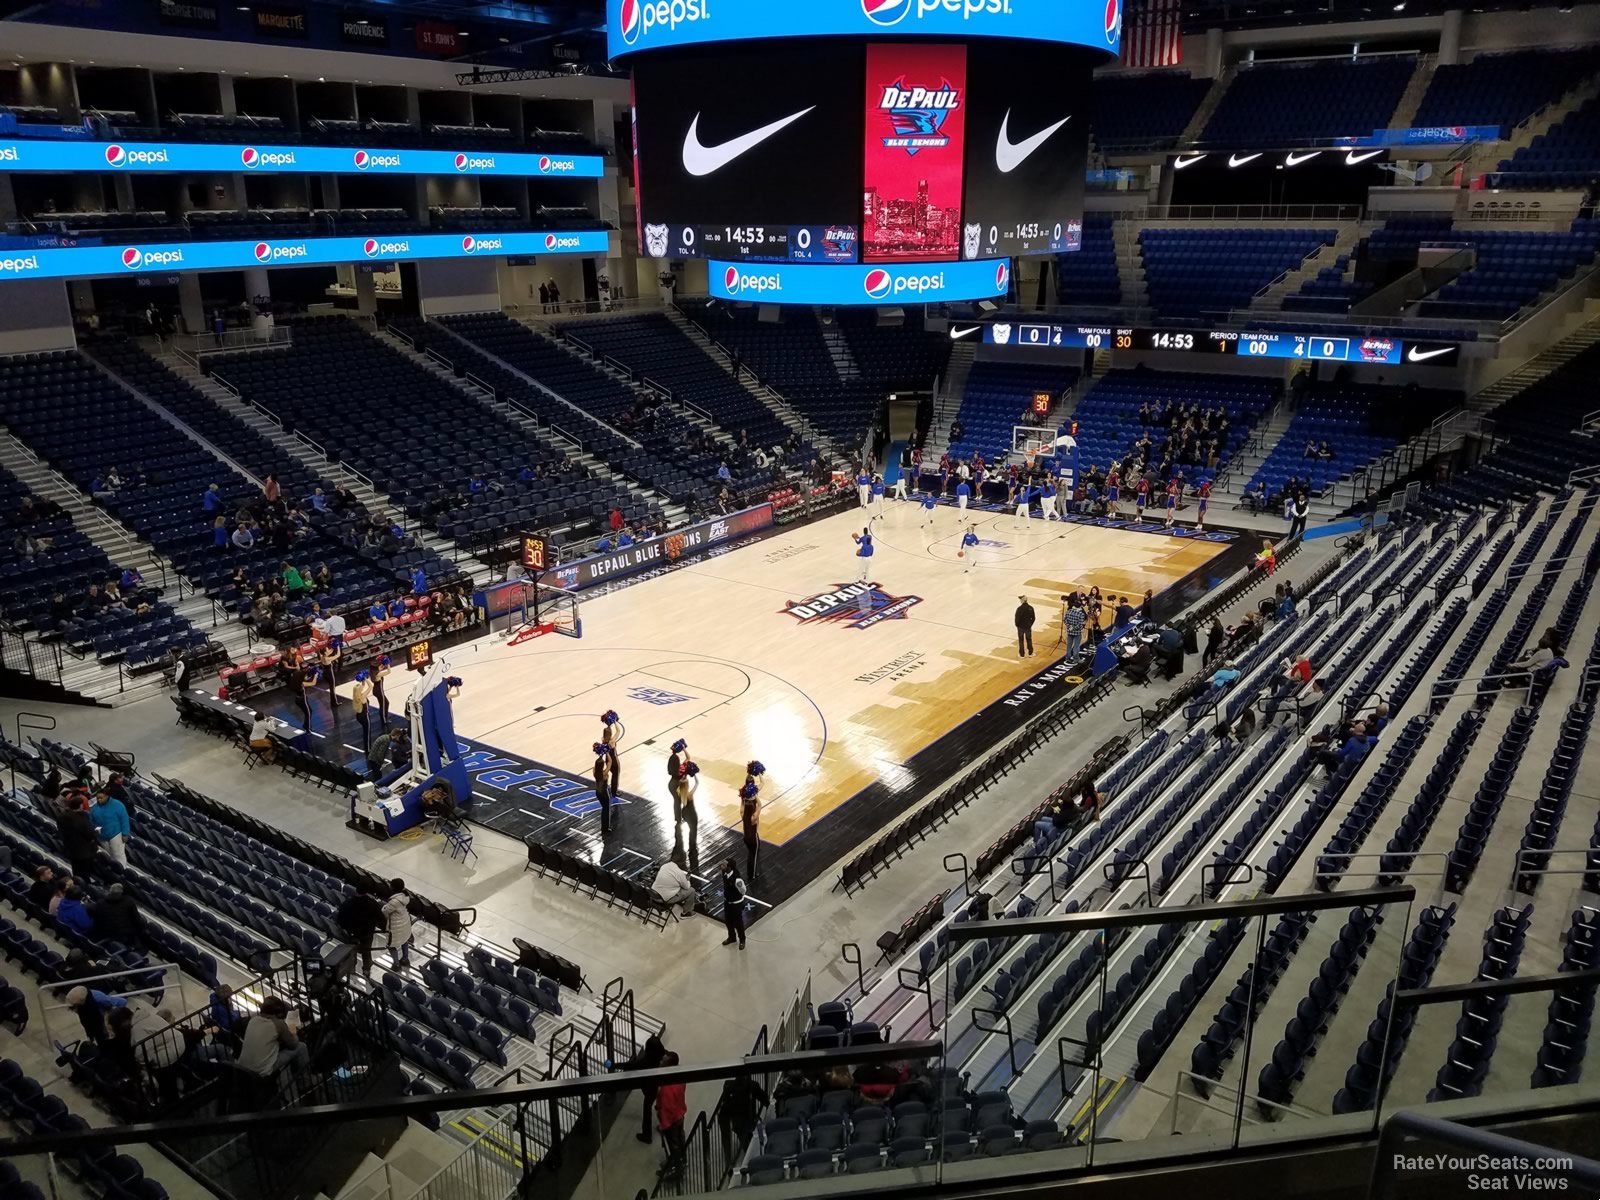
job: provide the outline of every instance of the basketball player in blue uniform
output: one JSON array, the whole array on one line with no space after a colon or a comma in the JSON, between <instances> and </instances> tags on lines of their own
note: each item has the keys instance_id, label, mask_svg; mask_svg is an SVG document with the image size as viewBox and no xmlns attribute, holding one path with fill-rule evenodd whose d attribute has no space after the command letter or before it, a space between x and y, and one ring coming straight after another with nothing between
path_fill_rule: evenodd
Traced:
<instances>
[{"instance_id":1,"label":"basketball player in blue uniform","mask_svg":"<svg viewBox=\"0 0 1600 1200\"><path fill-rule=\"evenodd\" d=\"M886 490L882 476L875 476L871 487L872 507L875 513L882 514Z\"/></svg>"},{"instance_id":2,"label":"basketball player in blue uniform","mask_svg":"<svg viewBox=\"0 0 1600 1200\"><path fill-rule=\"evenodd\" d=\"M921 527L925 530L933 524L937 503L937 496L931 491L923 494L922 501L925 515Z\"/></svg>"},{"instance_id":3,"label":"basketball player in blue uniform","mask_svg":"<svg viewBox=\"0 0 1600 1200\"><path fill-rule=\"evenodd\" d=\"M968 527L962 538L961 556L965 559L964 573L970 572L976 555L976 548L980 540L975 532L976 522L972 522Z\"/></svg>"},{"instance_id":4,"label":"basketball player in blue uniform","mask_svg":"<svg viewBox=\"0 0 1600 1200\"><path fill-rule=\"evenodd\" d=\"M971 493L971 488L965 480L961 480L957 485L955 493L958 507L963 514L966 511Z\"/></svg>"},{"instance_id":5,"label":"basketball player in blue uniform","mask_svg":"<svg viewBox=\"0 0 1600 1200\"><path fill-rule=\"evenodd\" d=\"M857 547L856 555L860 561L860 570L858 582L867 583L871 565L871 561L874 551L870 525L864 529L860 535L852 535Z\"/></svg>"},{"instance_id":6,"label":"basketball player in blue uniform","mask_svg":"<svg viewBox=\"0 0 1600 1200\"><path fill-rule=\"evenodd\" d=\"M1030 484L1026 478L1021 478L1017 485L1015 495L1016 500L1015 517L1021 521L1025 527L1030 518L1030 512L1032 500L1032 492ZM1018 527L1014 519L1014 528Z\"/></svg>"},{"instance_id":7,"label":"basketball player in blue uniform","mask_svg":"<svg viewBox=\"0 0 1600 1200\"><path fill-rule=\"evenodd\" d=\"M1047 478L1040 495L1042 517L1046 522L1061 519L1057 506L1057 488L1053 479Z\"/></svg>"}]
</instances>

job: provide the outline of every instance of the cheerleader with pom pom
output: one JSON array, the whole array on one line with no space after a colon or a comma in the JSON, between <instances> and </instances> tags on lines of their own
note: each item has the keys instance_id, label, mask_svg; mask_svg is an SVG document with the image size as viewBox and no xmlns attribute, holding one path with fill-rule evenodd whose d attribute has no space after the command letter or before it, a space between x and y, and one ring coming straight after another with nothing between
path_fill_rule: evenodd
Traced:
<instances>
[{"instance_id":1,"label":"cheerleader with pom pom","mask_svg":"<svg viewBox=\"0 0 1600 1200\"><path fill-rule=\"evenodd\" d=\"M680 818L678 795L678 785L681 766L689 760L686 739L678 738L672 744L667 766L669 795L672 801L674 829L679 824Z\"/></svg>"},{"instance_id":2,"label":"cheerleader with pom pom","mask_svg":"<svg viewBox=\"0 0 1600 1200\"><path fill-rule=\"evenodd\" d=\"M601 716L603 727L601 741L607 751L609 759L610 801L616 803L620 782L620 763L617 748L625 732L625 726L621 723L619 715L613 710L609 710Z\"/></svg>"},{"instance_id":3,"label":"cheerleader with pom pom","mask_svg":"<svg viewBox=\"0 0 1600 1200\"><path fill-rule=\"evenodd\" d=\"M695 806L695 797L698 787L699 765L687 759L680 765L676 798L678 814L674 827L674 848L679 848L685 845L682 835L682 825L687 824L689 830L687 844L690 871L698 870L698 849L697 844L698 818Z\"/></svg>"},{"instance_id":4,"label":"cheerleader with pom pom","mask_svg":"<svg viewBox=\"0 0 1600 1200\"><path fill-rule=\"evenodd\" d=\"M609 835L612 829L611 822L611 801L613 793L609 779L612 754L608 747L597 741L592 747L595 755L593 774L596 801L598 805L603 835Z\"/></svg>"},{"instance_id":5,"label":"cheerleader with pom pom","mask_svg":"<svg viewBox=\"0 0 1600 1200\"><path fill-rule=\"evenodd\" d=\"M759 822L761 810L759 795L759 780L765 775L765 766L757 760L752 760L747 766L747 777L740 791L743 838L747 851L746 880L752 882L756 879L759 847Z\"/></svg>"}]
</instances>

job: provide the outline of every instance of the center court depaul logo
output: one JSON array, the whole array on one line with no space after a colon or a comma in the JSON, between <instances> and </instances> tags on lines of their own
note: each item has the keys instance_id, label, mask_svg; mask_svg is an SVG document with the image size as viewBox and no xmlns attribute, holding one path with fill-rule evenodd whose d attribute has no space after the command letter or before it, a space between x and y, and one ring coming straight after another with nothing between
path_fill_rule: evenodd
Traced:
<instances>
[{"instance_id":1,"label":"center court depaul logo","mask_svg":"<svg viewBox=\"0 0 1600 1200\"><path fill-rule=\"evenodd\" d=\"M826 622L847 625L851 628L866 629L885 620L904 619L908 610L922 602L921 596L893 596L882 590L878 583L840 584L836 590L810 597L801 601L788 601L781 611L795 617L803 624Z\"/></svg>"}]
</instances>

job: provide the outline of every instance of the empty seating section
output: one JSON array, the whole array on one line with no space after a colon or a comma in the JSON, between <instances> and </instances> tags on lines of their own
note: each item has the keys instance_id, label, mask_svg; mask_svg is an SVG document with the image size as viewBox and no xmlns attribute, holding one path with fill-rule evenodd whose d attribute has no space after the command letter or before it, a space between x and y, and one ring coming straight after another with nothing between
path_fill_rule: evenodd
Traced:
<instances>
[{"instance_id":1,"label":"empty seating section","mask_svg":"<svg viewBox=\"0 0 1600 1200\"><path fill-rule=\"evenodd\" d=\"M1322 268L1312 277L1303 282L1299 291L1284 298L1283 309L1291 311L1307 311L1341 313L1348 311L1351 305L1371 294L1375 289L1371 282L1347 278L1347 272L1351 261L1349 255L1339 255L1332 265Z\"/></svg>"},{"instance_id":2,"label":"empty seating section","mask_svg":"<svg viewBox=\"0 0 1600 1200\"><path fill-rule=\"evenodd\" d=\"M122 211L36 211L26 220L7 224L9 233L32 234L59 231L135 237L145 241L177 241L198 239L305 238L340 236L394 236L436 229L462 232L501 231L516 229L559 230L602 229L607 225L579 207L536 208L529 217L513 207L480 206L476 207L432 206L421 219L403 208L390 206L323 209L251 207L246 209L197 209L178 214L146 209Z\"/></svg>"},{"instance_id":3,"label":"empty seating section","mask_svg":"<svg viewBox=\"0 0 1600 1200\"><path fill-rule=\"evenodd\" d=\"M665 315L654 313L640 316L565 324L561 330L582 340L599 355L612 356L632 369L642 379L650 379L670 390L672 401L700 409L736 440L746 434L749 447L782 445L790 432L777 416L688 337Z\"/></svg>"},{"instance_id":4,"label":"empty seating section","mask_svg":"<svg viewBox=\"0 0 1600 1200\"><path fill-rule=\"evenodd\" d=\"M1437 65L1412 124L1417 127L1498 125L1503 136L1540 109L1554 102L1600 68L1600 55L1593 46L1575 49L1523 50L1501 53L1479 53L1469 63Z\"/></svg>"},{"instance_id":5,"label":"empty seating section","mask_svg":"<svg viewBox=\"0 0 1600 1200\"><path fill-rule=\"evenodd\" d=\"M1201 135L1202 143L1227 148L1258 146L1287 148L1311 145L1321 139L1364 136L1386 127L1409 83L1417 62L1413 55L1363 59L1324 59L1311 62L1261 63L1240 66Z\"/></svg>"},{"instance_id":6,"label":"empty seating section","mask_svg":"<svg viewBox=\"0 0 1600 1200\"><path fill-rule=\"evenodd\" d=\"M1169 148L1175 145L1205 98L1213 80L1192 78L1187 70L1162 70L1138 74L1118 74L1096 77L1091 92L1091 131L1095 146L1102 154Z\"/></svg>"},{"instance_id":7,"label":"empty seating section","mask_svg":"<svg viewBox=\"0 0 1600 1200\"><path fill-rule=\"evenodd\" d=\"M463 419L471 399L341 316L296 321L293 348L217 356L210 365L213 375L316 441L333 458L352 464L413 516L460 543L476 546L501 545L532 529L599 525L613 507L629 508L631 496L619 486L596 478L580 465L565 462L560 451L482 408Z\"/></svg>"},{"instance_id":8,"label":"empty seating section","mask_svg":"<svg viewBox=\"0 0 1600 1200\"><path fill-rule=\"evenodd\" d=\"M931 391L935 380L944 374L948 363L951 343L945 333L928 333L921 325L922 315L917 309L908 309L901 324L879 324L873 309L846 308L835 311L835 323L843 335L862 383L871 390L874 411L890 391Z\"/></svg>"},{"instance_id":9,"label":"empty seating section","mask_svg":"<svg viewBox=\"0 0 1600 1200\"><path fill-rule=\"evenodd\" d=\"M1370 463L1413 432L1426 428L1437 415L1461 404L1461 394L1437 389L1408 388L1400 391L1377 384L1334 382L1307 386L1286 432L1248 481L1247 490L1253 492L1264 482L1268 497L1282 495L1290 480L1309 495L1320 495L1351 472ZM1314 445L1319 453L1325 441L1330 457L1308 452L1308 445Z\"/></svg>"},{"instance_id":10,"label":"empty seating section","mask_svg":"<svg viewBox=\"0 0 1600 1200\"><path fill-rule=\"evenodd\" d=\"M1518 149L1509 160L1502 160L1487 178L1488 186L1506 188L1587 188L1600 181L1600 96L1589 100L1545 133L1535 136L1527 146Z\"/></svg>"},{"instance_id":11,"label":"empty seating section","mask_svg":"<svg viewBox=\"0 0 1600 1200\"><path fill-rule=\"evenodd\" d=\"M538 419L577 436L586 451L605 461L611 469L660 491L674 500L710 499L720 457L695 445L697 430L655 394L619 381L594 362L585 360L502 314L470 314L445 319L444 327L492 359L486 362L470 357L461 365L494 385L498 393ZM461 342L431 338L428 343L448 357L460 358ZM758 487L766 477L753 469L735 478L737 488ZM428 336L413 324L402 324L415 339Z\"/></svg>"},{"instance_id":12,"label":"empty seating section","mask_svg":"<svg viewBox=\"0 0 1600 1200\"><path fill-rule=\"evenodd\" d=\"M1248 305L1253 297L1284 273L1297 269L1309 255L1336 240L1336 229L1147 229L1140 231L1139 242L1151 304L1166 315L1219 315Z\"/></svg>"},{"instance_id":13,"label":"empty seating section","mask_svg":"<svg viewBox=\"0 0 1600 1200\"><path fill-rule=\"evenodd\" d=\"M88 599L91 584L103 593L108 586L120 586L123 569L78 530L66 514L48 509L10 474L0 469L0 509L9 530L0 547L0 567L6 578L5 620L46 640L59 639L76 654L94 653L102 662L124 660L132 671L164 665L170 649L204 646L205 637L157 598L161 589L151 582L130 589L120 601L102 604Z\"/></svg>"},{"instance_id":14,"label":"empty seating section","mask_svg":"<svg viewBox=\"0 0 1600 1200\"><path fill-rule=\"evenodd\" d=\"M1112 217L1108 213L1084 213L1082 242L1079 251L1055 256L1057 300L1064 305L1093 305L1116 306L1122 302L1122 288L1114 238Z\"/></svg>"},{"instance_id":15,"label":"empty seating section","mask_svg":"<svg viewBox=\"0 0 1600 1200\"><path fill-rule=\"evenodd\" d=\"M1169 421L1188 405L1199 428L1201 414L1221 410L1228 418L1225 430L1216 422L1212 432L1195 433L1193 461L1184 461L1181 439L1182 417L1178 419L1179 444L1172 447L1173 473L1181 471L1187 483L1195 487L1216 474L1205 465L1204 447L1212 436L1217 438L1219 468L1245 443L1257 421L1279 400L1282 385L1279 381L1206 372L1159 372L1146 369L1118 369L1107 372L1080 400L1073 414L1078 424L1079 462L1106 469L1130 456L1142 434L1148 432L1152 445L1146 457L1152 469L1163 460L1163 447L1169 442ZM1147 424L1141 421L1141 411L1148 405Z\"/></svg>"},{"instance_id":16,"label":"empty seating section","mask_svg":"<svg viewBox=\"0 0 1600 1200\"><path fill-rule=\"evenodd\" d=\"M1564 285L1577 271L1591 267L1600 248L1600 219L1576 219L1570 232L1528 232L1516 230L1494 230L1474 233L1470 240L1476 251L1476 264L1416 306L1418 316L1473 319L1501 319L1511 317L1545 293Z\"/></svg>"},{"instance_id":17,"label":"empty seating section","mask_svg":"<svg viewBox=\"0 0 1600 1200\"><path fill-rule=\"evenodd\" d=\"M1077 383L1078 370L1062 364L1034 364L1005 361L976 361L969 372L957 420L962 428L962 439L950 443L949 451L953 458L968 459L974 451L981 451L989 461L1003 461L1012 448L1014 427L1018 425L1042 426L1046 418L1033 416L1030 406L1035 392L1049 393L1054 403Z\"/></svg>"},{"instance_id":18,"label":"empty seating section","mask_svg":"<svg viewBox=\"0 0 1600 1200\"><path fill-rule=\"evenodd\" d=\"M791 306L779 308L780 321L764 321L756 306L733 306L709 302L684 301L681 306L688 317L733 354L820 430L843 445L858 446L877 411L880 398L857 380L842 380L813 309Z\"/></svg>"}]
</instances>

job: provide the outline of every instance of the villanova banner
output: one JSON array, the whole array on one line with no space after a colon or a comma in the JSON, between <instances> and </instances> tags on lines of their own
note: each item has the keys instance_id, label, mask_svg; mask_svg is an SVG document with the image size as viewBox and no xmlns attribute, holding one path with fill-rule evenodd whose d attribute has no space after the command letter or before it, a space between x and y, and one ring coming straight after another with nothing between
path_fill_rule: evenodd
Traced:
<instances>
[{"instance_id":1,"label":"villanova banner","mask_svg":"<svg viewBox=\"0 0 1600 1200\"><path fill-rule=\"evenodd\" d=\"M599 178L604 175L604 159L597 155L518 153L477 150L433 150L361 149L296 145L69 141L19 138L0 141L0 169L14 172L201 173L281 173L505 176L510 177Z\"/></svg>"},{"instance_id":2,"label":"villanova banner","mask_svg":"<svg viewBox=\"0 0 1600 1200\"><path fill-rule=\"evenodd\" d=\"M12 238L0 243L0 281L15 279L79 278L160 272L335 264L362 262L520 255L602 255L610 253L611 235L606 231L503 233L488 235L429 234L397 235L381 238L348 237L96 245L93 238Z\"/></svg>"},{"instance_id":3,"label":"villanova banner","mask_svg":"<svg viewBox=\"0 0 1600 1200\"><path fill-rule=\"evenodd\" d=\"M1119 52L1122 29L1122 0L1108 0L1104 5L1085 0L807 0L803 3L761 3L756 0L606 0L608 55L613 61L635 52L737 41L823 37L958 38L962 39L1005 38L1085 46L1113 56Z\"/></svg>"}]
</instances>

